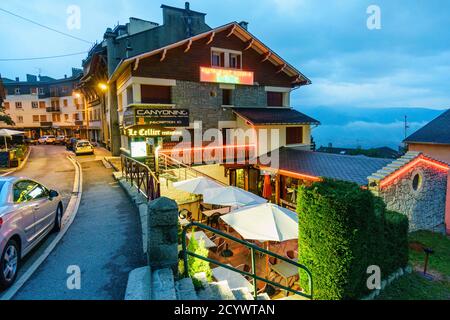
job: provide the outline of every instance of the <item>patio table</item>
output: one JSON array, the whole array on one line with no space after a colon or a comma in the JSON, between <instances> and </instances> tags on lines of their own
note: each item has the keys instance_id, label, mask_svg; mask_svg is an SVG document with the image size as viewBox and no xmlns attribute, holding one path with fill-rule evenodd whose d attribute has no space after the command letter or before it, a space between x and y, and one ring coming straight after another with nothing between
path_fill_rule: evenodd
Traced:
<instances>
[{"instance_id":1,"label":"patio table","mask_svg":"<svg viewBox=\"0 0 450 320\"><path fill-rule=\"evenodd\" d=\"M212 215L216 213L220 213L221 215L228 214L230 211L230 207L224 207L226 208L222 208L213 210L202 211L202 214L207 217L211 217Z\"/></svg>"},{"instance_id":2,"label":"patio table","mask_svg":"<svg viewBox=\"0 0 450 320\"><path fill-rule=\"evenodd\" d=\"M217 281L228 281L228 286L229 284L230 289L244 288L248 288L251 293L253 293L254 289L253 285L241 274L237 272L227 269L223 267L218 267L213 269L212 268L212 272L214 277Z\"/></svg>"},{"instance_id":3,"label":"patio table","mask_svg":"<svg viewBox=\"0 0 450 320\"><path fill-rule=\"evenodd\" d=\"M216 244L211 240L208 237L203 231L197 231L199 232L195 232L194 236L197 241L203 240L205 244L205 248L209 249L210 248L216 247ZM188 233L187 236L190 239L192 235L192 233Z\"/></svg>"},{"instance_id":4,"label":"patio table","mask_svg":"<svg viewBox=\"0 0 450 320\"><path fill-rule=\"evenodd\" d=\"M284 279L286 283L286 287L289 287L289 279L298 275L298 268L294 265L291 264L284 261L282 261L279 263L271 266L271 270L277 273L278 274ZM286 290L286 294L287 296L287 292Z\"/></svg>"}]
</instances>

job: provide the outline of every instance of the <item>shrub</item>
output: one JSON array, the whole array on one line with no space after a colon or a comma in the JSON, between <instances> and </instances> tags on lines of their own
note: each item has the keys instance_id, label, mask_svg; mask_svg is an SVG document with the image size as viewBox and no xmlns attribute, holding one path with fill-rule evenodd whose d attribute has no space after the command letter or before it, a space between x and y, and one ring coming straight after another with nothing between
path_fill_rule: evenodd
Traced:
<instances>
[{"instance_id":1,"label":"shrub","mask_svg":"<svg viewBox=\"0 0 450 320\"><path fill-rule=\"evenodd\" d=\"M194 285L197 289L202 287L202 283L195 279L193 276L198 273L205 272L208 281L212 281L212 271L209 262L205 261L206 260L199 259L189 255L188 258L188 271L189 275L193 280ZM205 246L204 240L197 241L194 236L191 236L187 249L191 252L203 257L208 257L208 251ZM191 233L194 234L194 229Z\"/></svg>"},{"instance_id":2,"label":"shrub","mask_svg":"<svg viewBox=\"0 0 450 320\"><path fill-rule=\"evenodd\" d=\"M385 252L382 266L382 270L389 274L401 267L405 267L408 263L409 255L408 239L409 221L406 215L391 211L386 211L385 228L385 244L384 248Z\"/></svg>"},{"instance_id":3,"label":"shrub","mask_svg":"<svg viewBox=\"0 0 450 320\"><path fill-rule=\"evenodd\" d=\"M385 240L391 238L391 232L395 229L398 233L396 242L389 249L394 254L402 250L396 249L394 245L402 245L403 241L407 241L407 232L402 222L401 227L396 224L385 223L385 206L382 200L374 196L370 191L361 189L357 184L347 182L331 180L325 180L308 187L300 186L299 191L298 202L299 224L299 262L309 268L313 276L314 290L313 294L316 299L336 300L345 299L356 299L366 294L368 290L366 285L367 277L367 268L371 265L379 265L382 269L403 263L405 261L394 260L384 261L387 249ZM307 289L307 276L300 271L300 282L303 288ZM397 219L404 221L394 213L389 216L389 221Z\"/></svg>"}]
</instances>

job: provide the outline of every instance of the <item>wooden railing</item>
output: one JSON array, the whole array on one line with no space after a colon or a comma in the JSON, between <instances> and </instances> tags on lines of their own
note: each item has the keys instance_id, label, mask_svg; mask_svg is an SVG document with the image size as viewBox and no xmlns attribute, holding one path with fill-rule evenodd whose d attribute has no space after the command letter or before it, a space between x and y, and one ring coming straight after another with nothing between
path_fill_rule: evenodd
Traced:
<instances>
[{"instance_id":1,"label":"wooden railing","mask_svg":"<svg viewBox=\"0 0 450 320\"><path fill-rule=\"evenodd\" d=\"M131 158L121 154L121 160L122 174L125 179L133 185L150 201L151 201L160 197L160 185L159 180L155 174L148 166L143 163Z\"/></svg>"}]
</instances>

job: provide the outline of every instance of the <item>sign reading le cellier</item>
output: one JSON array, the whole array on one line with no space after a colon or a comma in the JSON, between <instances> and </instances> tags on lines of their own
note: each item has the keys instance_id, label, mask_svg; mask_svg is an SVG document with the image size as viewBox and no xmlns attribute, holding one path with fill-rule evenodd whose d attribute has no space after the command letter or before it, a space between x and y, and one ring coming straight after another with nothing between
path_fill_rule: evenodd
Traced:
<instances>
[{"instance_id":1,"label":"sign reading le cellier","mask_svg":"<svg viewBox=\"0 0 450 320\"><path fill-rule=\"evenodd\" d=\"M145 127L133 127L135 128L130 128L124 129L124 135L131 137L154 137L175 136L181 136L182 132L178 130L158 129L159 128Z\"/></svg>"}]
</instances>

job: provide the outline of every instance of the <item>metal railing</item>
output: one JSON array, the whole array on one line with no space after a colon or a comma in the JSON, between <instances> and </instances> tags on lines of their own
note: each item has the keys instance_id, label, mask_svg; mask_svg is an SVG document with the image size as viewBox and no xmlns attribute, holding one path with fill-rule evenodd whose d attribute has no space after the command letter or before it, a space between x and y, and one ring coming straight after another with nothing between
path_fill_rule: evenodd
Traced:
<instances>
[{"instance_id":1,"label":"metal railing","mask_svg":"<svg viewBox=\"0 0 450 320\"><path fill-rule=\"evenodd\" d=\"M161 153L158 156L158 160L159 172L163 174L172 171L175 175L178 180L186 180L195 178L204 177L214 181L221 185L226 186L226 184L198 170L193 167L175 159L165 154Z\"/></svg>"},{"instance_id":2,"label":"metal railing","mask_svg":"<svg viewBox=\"0 0 450 320\"><path fill-rule=\"evenodd\" d=\"M150 201L156 199L160 197L160 185L159 180L155 174L148 166L143 163L131 158L121 154L121 159L122 175L125 179L133 185Z\"/></svg>"},{"instance_id":3,"label":"metal railing","mask_svg":"<svg viewBox=\"0 0 450 320\"><path fill-rule=\"evenodd\" d=\"M259 247L253 244L230 235L200 223L192 222L183 228L182 237L182 247L184 267L184 276L189 277L188 262L188 256L203 260L238 273L244 276L251 277L253 280L253 294L256 301L258 295L257 280L267 284L295 294L309 299L313 299L313 284L311 272L303 265L275 253ZM240 244L250 249L251 255L251 272L244 271L210 258L201 256L193 252L188 251L186 243L187 230L194 227L206 230L227 239ZM258 252L285 262L295 266L300 270L305 271L308 277L308 281L309 293L301 292L262 277L257 275L255 252Z\"/></svg>"}]
</instances>

